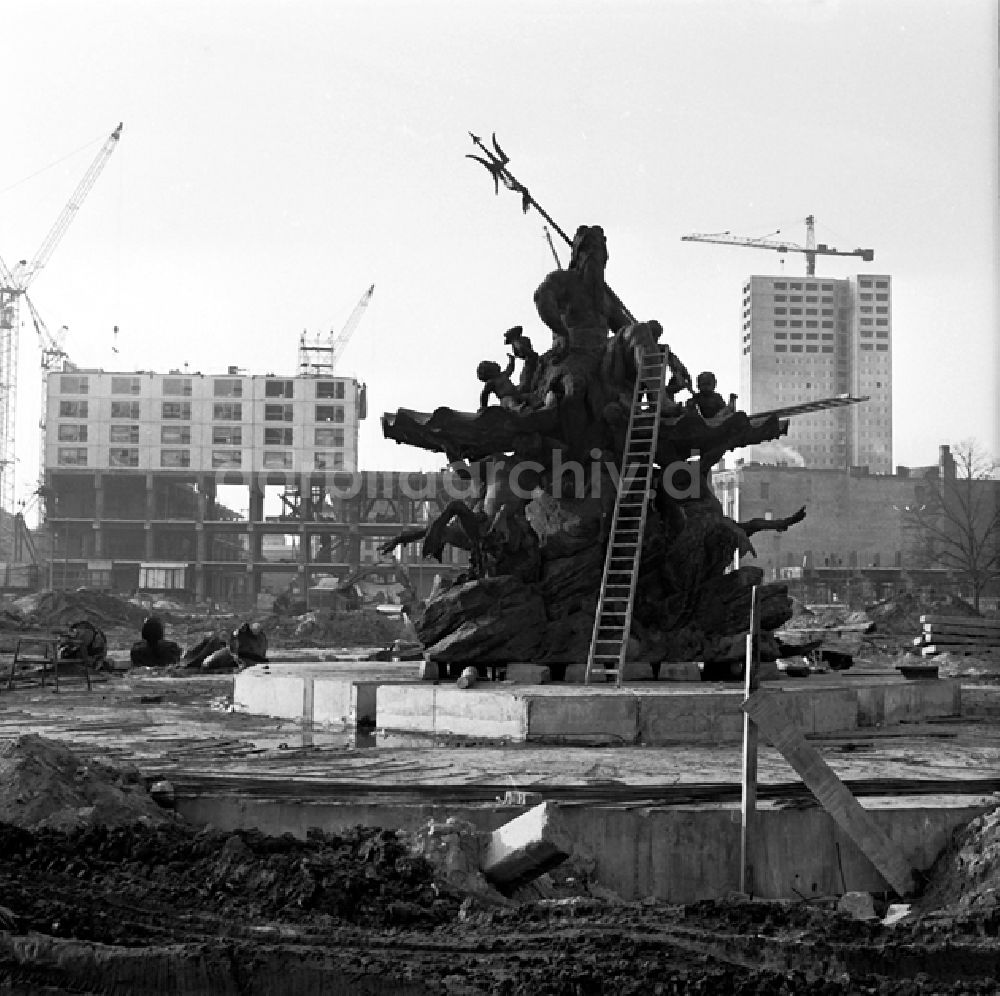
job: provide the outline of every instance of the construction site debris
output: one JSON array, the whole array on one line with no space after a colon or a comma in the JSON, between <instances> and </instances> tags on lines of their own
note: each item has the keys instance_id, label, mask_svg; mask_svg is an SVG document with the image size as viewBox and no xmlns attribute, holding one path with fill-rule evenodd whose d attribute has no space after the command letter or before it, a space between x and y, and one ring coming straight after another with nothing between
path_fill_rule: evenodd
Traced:
<instances>
[{"instance_id":1,"label":"construction site debris","mask_svg":"<svg viewBox=\"0 0 1000 996\"><path fill-rule=\"evenodd\" d=\"M52 630L64 630L80 619L86 619L96 626L105 629L123 626L138 627L147 614L142 606L118 595L84 588L72 591L45 590L20 597L11 601L0 616L0 627L13 629L37 627Z\"/></svg>"},{"instance_id":2,"label":"construction site debris","mask_svg":"<svg viewBox=\"0 0 1000 996\"><path fill-rule=\"evenodd\" d=\"M74 827L142 822L161 823L171 818L150 797L136 770L119 768L79 754L60 742L34 734L26 734L0 747L0 822L24 828L49 828L68 829Z\"/></svg>"},{"instance_id":3,"label":"construction site debris","mask_svg":"<svg viewBox=\"0 0 1000 996\"><path fill-rule=\"evenodd\" d=\"M931 916L935 921L944 922L957 931L1000 937L1000 806L984 813L959 830L928 872L922 895L913 907L913 915Z\"/></svg>"}]
</instances>

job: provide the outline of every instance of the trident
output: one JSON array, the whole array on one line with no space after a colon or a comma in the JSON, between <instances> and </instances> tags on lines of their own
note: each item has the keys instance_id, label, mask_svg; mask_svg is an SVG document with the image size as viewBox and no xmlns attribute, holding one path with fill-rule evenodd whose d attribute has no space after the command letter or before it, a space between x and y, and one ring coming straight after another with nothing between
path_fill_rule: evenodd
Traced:
<instances>
[{"instance_id":1,"label":"trident","mask_svg":"<svg viewBox=\"0 0 1000 996\"><path fill-rule=\"evenodd\" d=\"M508 168L509 158L499 145L494 132L491 138L493 149L488 148L478 136L470 132L470 136L474 144L484 153L485 157L469 154L466 157L482 164L493 177L495 189L495 194L499 194L500 183L513 192L520 194L522 210L526 214L532 206L571 248L572 240L535 199L528 190L512 173ZM691 390L691 379L687 370L672 351L666 346L668 360L671 369L677 373L684 386ZM633 315L611 288L605 283L606 290L619 304L630 322L636 321Z\"/></svg>"}]
</instances>

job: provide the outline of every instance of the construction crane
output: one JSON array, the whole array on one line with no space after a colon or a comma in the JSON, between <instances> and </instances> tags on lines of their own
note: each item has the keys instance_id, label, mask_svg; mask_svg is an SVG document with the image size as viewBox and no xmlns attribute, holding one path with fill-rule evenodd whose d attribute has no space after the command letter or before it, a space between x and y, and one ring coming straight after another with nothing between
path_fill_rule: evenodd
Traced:
<instances>
[{"instance_id":1,"label":"construction crane","mask_svg":"<svg viewBox=\"0 0 1000 996\"><path fill-rule=\"evenodd\" d=\"M332 330L325 336L317 336L310 342L305 331L301 334L299 349L299 371L301 375L328 376L332 374L339 359L357 328L374 292L373 283L361 297L339 334L335 335Z\"/></svg>"},{"instance_id":2,"label":"construction crane","mask_svg":"<svg viewBox=\"0 0 1000 996\"><path fill-rule=\"evenodd\" d=\"M99 176L120 139L123 126L120 122L105 142L31 260L21 260L13 272L0 259L0 508L10 511L14 507L17 369L21 321L20 310L22 299L27 300L27 290L35 278L48 262ZM56 341L50 336L48 343L38 324L37 310L28 302L43 347L43 375L46 371L45 351Z\"/></svg>"},{"instance_id":3,"label":"construction crane","mask_svg":"<svg viewBox=\"0 0 1000 996\"><path fill-rule=\"evenodd\" d=\"M41 385L40 395L39 438L39 460L38 464L39 488L44 484L45 453L48 411L48 375L53 372L59 372L74 368L65 349L65 340L68 333L68 327L63 325L57 334L52 334L29 296L25 293L24 300L28 307L40 346Z\"/></svg>"},{"instance_id":4,"label":"construction crane","mask_svg":"<svg viewBox=\"0 0 1000 996\"><path fill-rule=\"evenodd\" d=\"M874 250L857 248L849 251L842 251L823 243L817 244L815 240L815 219L812 214L805 218L806 228L806 245L802 246L787 240L770 237L756 238L735 236L728 232L713 234L690 234L681 237L682 241L696 241L745 247L769 249L782 253L794 252L806 254L806 276L815 276L815 261L817 255L859 257L867 263L874 260Z\"/></svg>"}]
</instances>

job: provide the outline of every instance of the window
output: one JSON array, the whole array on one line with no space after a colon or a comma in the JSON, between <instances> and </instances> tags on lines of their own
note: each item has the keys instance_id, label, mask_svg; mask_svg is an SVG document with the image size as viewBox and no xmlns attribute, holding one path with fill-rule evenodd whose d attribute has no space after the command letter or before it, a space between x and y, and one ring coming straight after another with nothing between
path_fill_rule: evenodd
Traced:
<instances>
[{"instance_id":1,"label":"window","mask_svg":"<svg viewBox=\"0 0 1000 996\"><path fill-rule=\"evenodd\" d=\"M264 442L265 446L289 446L293 445L293 428L265 427L264 434Z\"/></svg>"},{"instance_id":2,"label":"window","mask_svg":"<svg viewBox=\"0 0 1000 996\"><path fill-rule=\"evenodd\" d=\"M884 352L888 350L888 345L884 344L876 344L876 350Z\"/></svg>"},{"instance_id":3,"label":"window","mask_svg":"<svg viewBox=\"0 0 1000 996\"><path fill-rule=\"evenodd\" d=\"M213 403L213 420L220 421L242 421L242 407L241 402Z\"/></svg>"},{"instance_id":4,"label":"window","mask_svg":"<svg viewBox=\"0 0 1000 996\"><path fill-rule=\"evenodd\" d=\"M883 331L884 330L877 330L875 334L877 338L888 338L889 334L887 330Z\"/></svg>"},{"instance_id":5,"label":"window","mask_svg":"<svg viewBox=\"0 0 1000 996\"><path fill-rule=\"evenodd\" d=\"M797 282L793 282L789 284L790 289L802 291L802 284Z\"/></svg>"},{"instance_id":6,"label":"window","mask_svg":"<svg viewBox=\"0 0 1000 996\"><path fill-rule=\"evenodd\" d=\"M89 393L89 377L81 375L62 375L60 378L60 393L65 394L85 394Z\"/></svg>"},{"instance_id":7,"label":"window","mask_svg":"<svg viewBox=\"0 0 1000 996\"><path fill-rule=\"evenodd\" d=\"M87 425L70 423L58 425L58 442L87 442Z\"/></svg>"},{"instance_id":8,"label":"window","mask_svg":"<svg viewBox=\"0 0 1000 996\"><path fill-rule=\"evenodd\" d=\"M212 468L239 468L241 465L241 450L212 450Z\"/></svg>"},{"instance_id":9,"label":"window","mask_svg":"<svg viewBox=\"0 0 1000 996\"><path fill-rule=\"evenodd\" d=\"M314 467L317 470L330 470L343 468L344 462L344 454L341 452L316 452Z\"/></svg>"},{"instance_id":10,"label":"window","mask_svg":"<svg viewBox=\"0 0 1000 996\"><path fill-rule=\"evenodd\" d=\"M86 447L59 447L57 451L57 464L60 466L87 466L87 451Z\"/></svg>"},{"instance_id":11,"label":"window","mask_svg":"<svg viewBox=\"0 0 1000 996\"><path fill-rule=\"evenodd\" d=\"M787 324L786 320L782 319L783 320L776 320L773 324L777 327L785 327Z\"/></svg>"},{"instance_id":12,"label":"window","mask_svg":"<svg viewBox=\"0 0 1000 996\"><path fill-rule=\"evenodd\" d=\"M884 318L877 318L875 322L876 326L888 326L888 319Z\"/></svg>"},{"instance_id":13,"label":"window","mask_svg":"<svg viewBox=\"0 0 1000 996\"><path fill-rule=\"evenodd\" d=\"M265 421L293 421L293 406L289 405L272 404L265 405L264 416Z\"/></svg>"},{"instance_id":14,"label":"window","mask_svg":"<svg viewBox=\"0 0 1000 996\"><path fill-rule=\"evenodd\" d=\"M335 405L317 405L315 408L315 422L335 422L340 423L344 421L344 410L343 406Z\"/></svg>"},{"instance_id":15,"label":"window","mask_svg":"<svg viewBox=\"0 0 1000 996\"><path fill-rule=\"evenodd\" d=\"M163 381L162 391L163 395L172 396L179 396L190 397L192 393L192 383L190 378L166 377Z\"/></svg>"},{"instance_id":16,"label":"window","mask_svg":"<svg viewBox=\"0 0 1000 996\"><path fill-rule=\"evenodd\" d=\"M161 409L161 415L163 419L172 419L177 420L190 421L191 417L191 402L162 402Z\"/></svg>"},{"instance_id":17,"label":"window","mask_svg":"<svg viewBox=\"0 0 1000 996\"><path fill-rule=\"evenodd\" d=\"M818 351L818 347L815 345L807 345L805 351L808 353L815 353Z\"/></svg>"},{"instance_id":18,"label":"window","mask_svg":"<svg viewBox=\"0 0 1000 996\"><path fill-rule=\"evenodd\" d=\"M112 401L110 417L113 419L121 419L138 420L140 417L140 403L137 401Z\"/></svg>"},{"instance_id":19,"label":"window","mask_svg":"<svg viewBox=\"0 0 1000 996\"><path fill-rule=\"evenodd\" d=\"M111 381L111 393L122 395L139 395L141 392L141 383L139 377L127 376L112 376Z\"/></svg>"},{"instance_id":20,"label":"window","mask_svg":"<svg viewBox=\"0 0 1000 996\"><path fill-rule=\"evenodd\" d=\"M212 444L222 446L242 446L242 427L218 426L212 426Z\"/></svg>"},{"instance_id":21,"label":"window","mask_svg":"<svg viewBox=\"0 0 1000 996\"><path fill-rule=\"evenodd\" d=\"M172 445L189 445L191 441L191 427L187 425L181 426L169 426L163 425L161 428L161 444Z\"/></svg>"},{"instance_id":22,"label":"window","mask_svg":"<svg viewBox=\"0 0 1000 996\"><path fill-rule=\"evenodd\" d=\"M832 353L833 351L833 347L831 346L822 346L820 350L824 353Z\"/></svg>"},{"instance_id":23,"label":"window","mask_svg":"<svg viewBox=\"0 0 1000 996\"><path fill-rule=\"evenodd\" d=\"M265 383L265 397L270 398L293 398L293 382L290 380L267 380Z\"/></svg>"},{"instance_id":24,"label":"window","mask_svg":"<svg viewBox=\"0 0 1000 996\"><path fill-rule=\"evenodd\" d=\"M185 577L185 567L151 567L141 566L140 571L139 587L143 589L156 590L182 590L186 588Z\"/></svg>"},{"instance_id":25,"label":"window","mask_svg":"<svg viewBox=\"0 0 1000 996\"><path fill-rule=\"evenodd\" d=\"M776 344L774 348L774 352L787 352L787 345L781 344Z\"/></svg>"},{"instance_id":26,"label":"window","mask_svg":"<svg viewBox=\"0 0 1000 996\"><path fill-rule=\"evenodd\" d=\"M790 308L790 315L802 315L802 308Z\"/></svg>"},{"instance_id":27,"label":"window","mask_svg":"<svg viewBox=\"0 0 1000 996\"><path fill-rule=\"evenodd\" d=\"M138 467L139 463L139 455L138 448L113 448L109 449L109 464L113 467Z\"/></svg>"},{"instance_id":28,"label":"window","mask_svg":"<svg viewBox=\"0 0 1000 996\"><path fill-rule=\"evenodd\" d=\"M801 319L794 319L790 321L790 327L795 328L802 328L802 323Z\"/></svg>"},{"instance_id":29,"label":"window","mask_svg":"<svg viewBox=\"0 0 1000 996\"><path fill-rule=\"evenodd\" d=\"M319 381L317 384L317 399L326 399L343 400L345 397L345 385L343 381Z\"/></svg>"},{"instance_id":30,"label":"window","mask_svg":"<svg viewBox=\"0 0 1000 996\"><path fill-rule=\"evenodd\" d=\"M186 449L161 449L160 460L161 467L168 468L181 468L190 466L190 451Z\"/></svg>"},{"instance_id":31,"label":"window","mask_svg":"<svg viewBox=\"0 0 1000 996\"><path fill-rule=\"evenodd\" d=\"M140 429L139 425L119 424L113 424L109 426L109 442L114 443L139 444L139 439Z\"/></svg>"},{"instance_id":32,"label":"window","mask_svg":"<svg viewBox=\"0 0 1000 996\"><path fill-rule=\"evenodd\" d=\"M292 452L286 451L271 451L265 450L263 457L263 467L269 469L291 469L293 466L293 456Z\"/></svg>"},{"instance_id":33,"label":"window","mask_svg":"<svg viewBox=\"0 0 1000 996\"><path fill-rule=\"evenodd\" d=\"M789 337L794 340L798 340L802 339L802 332L794 332L789 334Z\"/></svg>"},{"instance_id":34,"label":"window","mask_svg":"<svg viewBox=\"0 0 1000 996\"><path fill-rule=\"evenodd\" d=\"M242 379L215 379L213 387L214 397L242 397Z\"/></svg>"},{"instance_id":35,"label":"window","mask_svg":"<svg viewBox=\"0 0 1000 996\"><path fill-rule=\"evenodd\" d=\"M88 417L88 401L71 401L61 400L59 404L59 418L77 418L84 419Z\"/></svg>"},{"instance_id":36,"label":"window","mask_svg":"<svg viewBox=\"0 0 1000 996\"><path fill-rule=\"evenodd\" d=\"M802 345L791 345L790 350L792 352L802 352Z\"/></svg>"},{"instance_id":37,"label":"window","mask_svg":"<svg viewBox=\"0 0 1000 996\"><path fill-rule=\"evenodd\" d=\"M786 290L787 286L786 282L775 282L773 286L777 290Z\"/></svg>"},{"instance_id":38,"label":"window","mask_svg":"<svg viewBox=\"0 0 1000 996\"><path fill-rule=\"evenodd\" d=\"M787 333L783 332L775 332L775 339L779 339L783 340L787 338Z\"/></svg>"}]
</instances>

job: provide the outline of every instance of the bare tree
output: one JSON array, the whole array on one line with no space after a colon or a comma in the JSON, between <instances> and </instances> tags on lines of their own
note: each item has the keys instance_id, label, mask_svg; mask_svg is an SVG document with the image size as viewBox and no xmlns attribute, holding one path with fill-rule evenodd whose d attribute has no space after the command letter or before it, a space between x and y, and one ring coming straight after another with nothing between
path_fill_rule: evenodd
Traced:
<instances>
[{"instance_id":1,"label":"bare tree","mask_svg":"<svg viewBox=\"0 0 1000 996\"><path fill-rule=\"evenodd\" d=\"M978 610L982 593L991 582L1000 580L1000 483L997 460L988 456L975 440L966 440L949 447L942 447L942 459L937 476L925 478L916 502L905 509L906 524L917 537L917 554L922 566L943 568L953 572L971 589L973 605Z\"/></svg>"}]
</instances>

